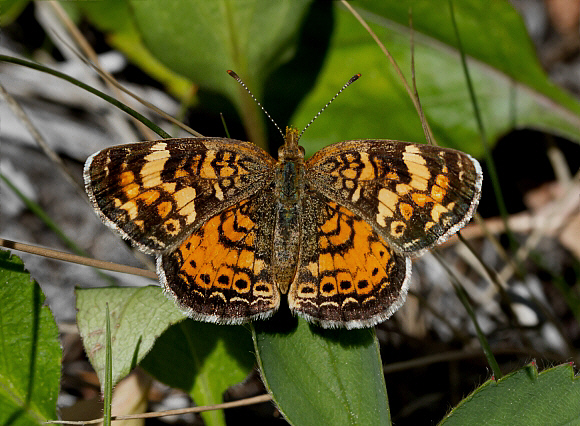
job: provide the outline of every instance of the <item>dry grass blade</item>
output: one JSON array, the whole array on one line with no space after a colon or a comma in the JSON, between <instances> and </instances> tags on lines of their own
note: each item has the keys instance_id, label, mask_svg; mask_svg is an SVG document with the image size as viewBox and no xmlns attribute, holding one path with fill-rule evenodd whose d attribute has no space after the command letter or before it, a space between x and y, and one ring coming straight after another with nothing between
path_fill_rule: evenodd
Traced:
<instances>
[{"instance_id":1,"label":"dry grass blade","mask_svg":"<svg viewBox=\"0 0 580 426\"><path fill-rule=\"evenodd\" d=\"M100 70L99 74L108 76L104 80L115 93L116 97L127 104L127 100L116 86L109 83L115 80L113 76L104 70L98 65L99 63L98 56L86 39L68 16L60 4L56 1L51 0L51 1L45 3L47 4L57 16L75 42L79 47L95 66ZM148 140L154 139L154 134L149 128L139 121L133 118L134 122L143 136Z\"/></svg>"},{"instance_id":2,"label":"dry grass blade","mask_svg":"<svg viewBox=\"0 0 580 426\"><path fill-rule=\"evenodd\" d=\"M90 258L71 254L60 251L45 248L17 242L0 238L0 246L11 249L38 255L54 259L112 271L136 275L157 280L157 276L155 272L143 269L118 264L111 262L97 260Z\"/></svg>"},{"instance_id":3,"label":"dry grass blade","mask_svg":"<svg viewBox=\"0 0 580 426\"><path fill-rule=\"evenodd\" d=\"M391 63L409 96L414 105L417 112L422 121L423 125L427 130L426 135L431 135L426 138L434 142L435 140L427 120L423 120L424 117L421 106L415 92L411 88L408 83L400 68L386 47L372 30L366 22L346 0L341 0L342 3L349 11L360 23L373 39Z\"/></svg>"},{"instance_id":4,"label":"dry grass blade","mask_svg":"<svg viewBox=\"0 0 580 426\"><path fill-rule=\"evenodd\" d=\"M251 405L270 401L272 397L268 394L265 394L254 397L244 399L215 405L195 407L157 412L153 412L141 414L117 416L113 416L110 420L115 421L137 419L155 418L176 415L191 413L200 413L206 411L220 410L225 409ZM46 424L81 425L96 424L103 422L103 418L86 421L64 421L58 420L46 422Z\"/></svg>"}]
</instances>

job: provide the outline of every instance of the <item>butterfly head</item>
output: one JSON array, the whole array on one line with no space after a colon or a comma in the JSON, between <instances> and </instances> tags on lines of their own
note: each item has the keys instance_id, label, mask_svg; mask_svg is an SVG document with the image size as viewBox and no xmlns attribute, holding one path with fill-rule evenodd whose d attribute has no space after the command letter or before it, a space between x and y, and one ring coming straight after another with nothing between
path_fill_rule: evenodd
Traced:
<instances>
[{"instance_id":1,"label":"butterfly head","mask_svg":"<svg viewBox=\"0 0 580 426\"><path fill-rule=\"evenodd\" d=\"M279 148L278 153L278 160L282 162L288 160L290 161L295 160L303 160L305 155L304 148L299 145L300 132L297 128L287 127L283 145Z\"/></svg>"}]
</instances>

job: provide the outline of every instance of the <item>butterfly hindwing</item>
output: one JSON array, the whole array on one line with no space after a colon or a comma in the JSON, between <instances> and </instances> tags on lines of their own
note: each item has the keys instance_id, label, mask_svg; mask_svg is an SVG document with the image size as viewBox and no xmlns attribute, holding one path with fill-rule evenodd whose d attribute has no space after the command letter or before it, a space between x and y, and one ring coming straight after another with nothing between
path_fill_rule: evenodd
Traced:
<instances>
[{"instance_id":1,"label":"butterfly hindwing","mask_svg":"<svg viewBox=\"0 0 580 426\"><path fill-rule=\"evenodd\" d=\"M233 324L270 316L279 306L280 295L279 290L273 279L271 233L274 223L274 201L272 188L268 187L250 198L228 208L210 219L188 237L183 242L175 251L158 256L158 274L163 285L167 292L173 295L176 301L192 318L212 322Z\"/></svg>"},{"instance_id":2,"label":"butterfly hindwing","mask_svg":"<svg viewBox=\"0 0 580 426\"><path fill-rule=\"evenodd\" d=\"M307 179L311 185L334 201L350 209L372 225L375 230L390 244L399 251L411 255L418 255L426 249L442 242L459 229L470 219L478 203L481 189L482 173L478 162L468 155L452 149L387 140L362 140L358 141L346 141L331 145L317 152L307 163Z\"/></svg>"},{"instance_id":3,"label":"butterfly hindwing","mask_svg":"<svg viewBox=\"0 0 580 426\"><path fill-rule=\"evenodd\" d=\"M403 303L408 288L411 264L410 259L396 252L359 216L322 195L314 192L306 196L303 206L303 217L300 261L296 275L288 293L288 302L291 310L296 313L320 324L324 327L338 327L357 328L371 326L391 316Z\"/></svg>"},{"instance_id":4,"label":"butterfly hindwing","mask_svg":"<svg viewBox=\"0 0 580 426\"><path fill-rule=\"evenodd\" d=\"M95 208L106 224L115 229L145 252L170 251L206 220L228 207L250 196L271 181L274 161L267 153L250 143L218 138L189 138L144 142L107 148L95 154L87 160L84 173L87 192Z\"/></svg>"}]
</instances>

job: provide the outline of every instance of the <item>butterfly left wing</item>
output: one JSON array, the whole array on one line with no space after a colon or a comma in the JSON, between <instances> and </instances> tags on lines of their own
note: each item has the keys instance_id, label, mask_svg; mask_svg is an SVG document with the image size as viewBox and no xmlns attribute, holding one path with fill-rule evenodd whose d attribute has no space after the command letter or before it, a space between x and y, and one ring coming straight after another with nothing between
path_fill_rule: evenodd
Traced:
<instances>
[{"instance_id":1,"label":"butterfly left wing","mask_svg":"<svg viewBox=\"0 0 580 426\"><path fill-rule=\"evenodd\" d=\"M374 230L389 244L398 251L410 255L416 255L444 241L468 222L479 202L482 180L482 173L479 163L467 154L453 149L388 140L341 141L317 152L306 164L308 185L323 193L330 199L347 208L371 224Z\"/></svg>"},{"instance_id":2,"label":"butterfly left wing","mask_svg":"<svg viewBox=\"0 0 580 426\"><path fill-rule=\"evenodd\" d=\"M136 143L111 147L95 153L86 161L84 173L86 190L95 209L103 221L144 252L155 253L171 251L189 234L211 217L228 207L250 196L268 184L273 178L274 159L264 151L249 142L218 138L182 138Z\"/></svg>"},{"instance_id":3,"label":"butterfly left wing","mask_svg":"<svg viewBox=\"0 0 580 426\"><path fill-rule=\"evenodd\" d=\"M166 291L171 294L188 316L197 320L227 324L236 324L255 319L262 319L271 315L279 307L280 293L274 281L272 269L272 250L271 237L274 224L274 206L273 187L269 186L250 198L228 208L210 219L188 237L172 252L158 256L157 267L160 280Z\"/></svg>"},{"instance_id":4,"label":"butterfly left wing","mask_svg":"<svg viewBox=\"0 0 580 426\"><path fill-rule=\"evenodd\" d=\"M370 327L390 317L404 302L409 284L411 262L409 258L396 252L366 221L348 209L337 204L318 192L314 191L306 193L303 204L300 260L295 278L289 289L288 298L289 307L294 312L326 328L337 327L355 328Z\"/></svg>"}]
</instances>

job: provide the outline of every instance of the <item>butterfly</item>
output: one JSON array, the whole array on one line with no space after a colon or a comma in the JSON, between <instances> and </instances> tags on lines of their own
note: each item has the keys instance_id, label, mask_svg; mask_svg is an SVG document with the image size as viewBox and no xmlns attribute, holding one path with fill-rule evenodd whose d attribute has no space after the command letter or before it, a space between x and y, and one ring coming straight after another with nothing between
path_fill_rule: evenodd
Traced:
<instances>
[{"instance_id":1,"label":"butterfly","mask_svg":"<svg viewBox=\"0 0 580 426\"><path fill-rule=\"evenodd\" d=\"M221 324L237 324L270 316L280 307L281 295L286 295L291 312L326 328L338 327L355 328L370 327L390 317L404 302L410 281L411 259L447 239L470 220L479 202L483 172L477 160L460 151L428 145L388 140L349 140L326 146L306 161L298 130L288 127L277 160L252 143L227 138L182 138L143 142L105 148L87 159L84 170L86 191L96 211L103 221L142 251L156 255L159 280L166 291L191 318Z\"/></svg>"}]
</instances>

